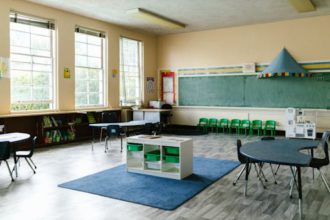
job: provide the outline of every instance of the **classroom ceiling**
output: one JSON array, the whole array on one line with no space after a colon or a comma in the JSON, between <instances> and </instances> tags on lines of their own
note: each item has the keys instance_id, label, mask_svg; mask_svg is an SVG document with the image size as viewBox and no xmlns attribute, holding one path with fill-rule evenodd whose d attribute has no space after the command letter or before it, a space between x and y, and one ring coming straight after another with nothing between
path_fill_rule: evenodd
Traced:
<instances>
[{"instance_id":1,"label":"classroom ceiling","mask_svg":"<svg viewBox=\"0 0 330 220\"><path fill-rule=\"evenodd\" d=\"M289 4L288 0L26 0L36 3L78 14L142 31L160 35L195 31L245 25L271 22L276 21L323 15L330 15L330 0L311 0L317 9L312 12L299 13ZM137 8L142 8L147 10L180 22L186 24L186 27L182 29L168 29L136 18L126 13L125 11Z\"/></svg>"}]
</instances>

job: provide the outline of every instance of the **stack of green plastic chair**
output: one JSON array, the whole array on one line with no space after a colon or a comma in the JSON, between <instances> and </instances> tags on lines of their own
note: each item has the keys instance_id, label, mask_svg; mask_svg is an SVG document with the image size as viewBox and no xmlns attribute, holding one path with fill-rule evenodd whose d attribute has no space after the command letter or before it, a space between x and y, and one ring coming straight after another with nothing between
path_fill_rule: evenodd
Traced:
<instances>
[{"instance_id":1,"label":"stack of green plastic chair","mask_svg":"<svg viewBox=\"0 0 330 220\"><path fill-rule=\"evenodd\" d=\"M209 128L211 132L215 132L217 128L217 126L218 120L214 118L210 118L209 121L208 128Z\"/></svg>"},{"instance_id":2,"label":"stack of green plastic chair","mask_svg":"<svg viewBox=\"0 0 330 220\"><path fill-rule=\"evenodd\" d=\"M222 128L223 133L225 133L225 129L229 129L229 120L225 118L221 118L223 119L220 119L217 127L217 132L219 132L219 129Z\"/></svg>"},{"instance_id":3,"label":"stack of green plastic chair","mask_svg":"<svg viewBox=\"0 0 330 220\"><path fill-rule=\"evenodd\" d=\"M250 135L252 135L254 130L258 130L257 131L258 136L262 135L262 121L260 120L253 120L252 123L250 130Z\"/></svg>"},{"instance_id":4,"label":"stack of green plastic chair","mask_svg":"<svg viewBox=\"0 0 330 220\"><path fill-rule=\"evenodd\" d=\"M208 127L208 125L209 123L207 118L200 118L199 121L198 125L197 123L197 128L200 130L202 130L206 132Z\"/></svg>"},{"instance_id":5,"label":"stack of green plastic chair","mask_svg":"<svg viewBox=\"0 0 330 220\"><path fill-rule=\"evenodd\" d=\"M250 129L251 122L249 121L251 120L242 120L239 127L239 132L242 130L244 130L244 134L247 135Z\"/></svg>"},{"instance_id":6,"label":"stack of green plastic chair","mask_svg":"<svg viewBox=\"0 0 330 220\"><path fill-rule=\"evenodd\" d=\"M275 136L276 128L276 121L272 120L267 120L265 123L264 131L264 135L266 135L267 131L270 131L271 136Z\"/></svg>"},{"instance_id":7,"label":"stack of green plastic chair","mask_svg":"<svg viewBox=\"0 0 330 220\"><path fill-rule=\"evenodd\" d=\"M236 133L239 134L239 129L241 120L239 119L232 119L230 124L230 128L229 129L230 133L232 133L232 129L236 129Z\"/></svg>"}]
</instances>

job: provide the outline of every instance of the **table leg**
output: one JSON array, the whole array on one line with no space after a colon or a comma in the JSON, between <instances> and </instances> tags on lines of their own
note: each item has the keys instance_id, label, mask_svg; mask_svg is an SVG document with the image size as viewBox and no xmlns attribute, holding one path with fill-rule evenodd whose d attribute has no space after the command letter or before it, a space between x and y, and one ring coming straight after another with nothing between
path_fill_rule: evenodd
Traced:
<instances>
[{"instance_id":1,"label":"table leg","mask_svg":"<svg viewBox=\"0 0 330 220\"><path fill-rule=\"evenodd\" d=\"M92 152L94 149L95 135L95 129L93 126L92 131Z\"/></svg>"},{"instance_id":2,"label":"table leg","mask_svg":"<svg viewBox=\"0 0 330 220\"><path fill-rule=\"evenodd\" d=\"M302 200L302 189L301 174L301 167L297 166L298 180L298 185L299 201L299 212L300 218L301 220L303 215Z\"/></svg>"},{"instance_id":3,"label":"table leg","mask_svg":"<svg viewBox=\"0 0 330 220\"><path fill-rule=\"evenodd\" d=\"M315 177L314 168L312 168L312 175L313 181ZM314 155L314 150L312 147L311 152L311 156L313 159Z\"/></svg>"},{"instance_id":4,"label":"table leg","mask_svg":"<svg viewBox=\"0 0 330 220\"><path fill-rule=\"evenodd\" d=\"M292 178L290 182L290 188L291 186L289 194L291 199L292 198L292 194L293 188L295 185L297 190L298 188L296 177L296 172L294 172L292 167L290 165L290 169L292 174Z\"/></svg>"},{"instance_id":5,"label":"table leg","mask_svg":"<svg viewBox=\"0 0 330 220\"><path fill-rule=\"evenodd\" d=\"M247 196L247 192L248 182L248 178L250 169L250 165L248 161L246 164L246 168L245 173L246 174L245 177L245 184L244 195Z\"/></svg>"},{"instance_id":6,"label":"table leg","mask_svg":"<svg viewBox=\"0 0 330 220\"><path fill-rule=\"evenodd\" d=\"M121 151L120 151L122 154L123 146L123 137L121 135L120 139L121 137Z\"/></svg>"},{"instance_id":7,"label":"table leg","mask_svg":"<svg viewBox=\"0 0 330 220\"><path fill-rule=\"evenodd\" d=\"M16 178L18 177L17 165L18 161L16 155L16 147L14 143L11 143L11 147L13 152L14 162L14 166L13 170L15 170Z\"/></svg>"}]
</instances>

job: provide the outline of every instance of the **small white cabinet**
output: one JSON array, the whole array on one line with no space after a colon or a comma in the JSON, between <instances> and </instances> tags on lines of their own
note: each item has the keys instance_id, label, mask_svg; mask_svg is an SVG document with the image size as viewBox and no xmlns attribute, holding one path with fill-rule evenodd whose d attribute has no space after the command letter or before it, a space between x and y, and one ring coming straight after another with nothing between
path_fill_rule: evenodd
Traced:
<instances>
[{"instance_id":1,"label":"small white cabinet","mask_svg":"<svg viewBox=\"0 0 330 220\"><path fill-rule=\"evenodd\" d=\"M133 120L144 120L148 121L152 123L157 123L161 122L162 118L162 115L165 114L165 115L170 113L172 111L169 109L139 109L133 111Z\"/></svg>"},{"instance_id":2,"label":"small white cabinet","mask_svg":"<svg viewBox=\"0 0 330 220\"><path fill-rule=\"evenodd\" d=\"M168 178L178 179L182 179L192 174L193 164L193 148L192 139L187 138L158 136L143 135L140 135L127 138L127 171L137 173L151 175Z\"/></svg>"}]
</instances>

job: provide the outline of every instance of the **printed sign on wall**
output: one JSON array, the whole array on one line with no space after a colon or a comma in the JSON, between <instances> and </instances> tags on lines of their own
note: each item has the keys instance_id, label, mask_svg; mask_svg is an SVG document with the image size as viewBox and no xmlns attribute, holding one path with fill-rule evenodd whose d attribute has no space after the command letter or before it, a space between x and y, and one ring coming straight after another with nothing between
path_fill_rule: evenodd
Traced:
<instances>
[{"instance_id":1,"label":"printed sign on wall","mask_svg":"<svg viewBox=\"0 0 330 220\"><path fill-rule=\"evenodd\" d=\"M147 92L148 94L152 94L154 91L155 84L155 80L154 77L147 77L146 80L147 80L146 84L147 88Z\"/></svg>"},{"instance_id":2,"label":"printed sign on wall","mask_svg":"<svg viewBox=\"0 0 330 220\"><path fill-rule=\"evenodd\" d=\"M0 79L4 77L9 77L9 58L1 57L0 58Z\"/></svg>"},{"instance_id":3,"label":"printed sign on wall","mask_svg":"<svg viewBox=\"0 0 330 220\"><path fill-rule=\"evenodd\" d=\"M69 68L64 68L64 78L70 79L69 78L71 77L70 70Z\"/></svg>"}]
</instances>

